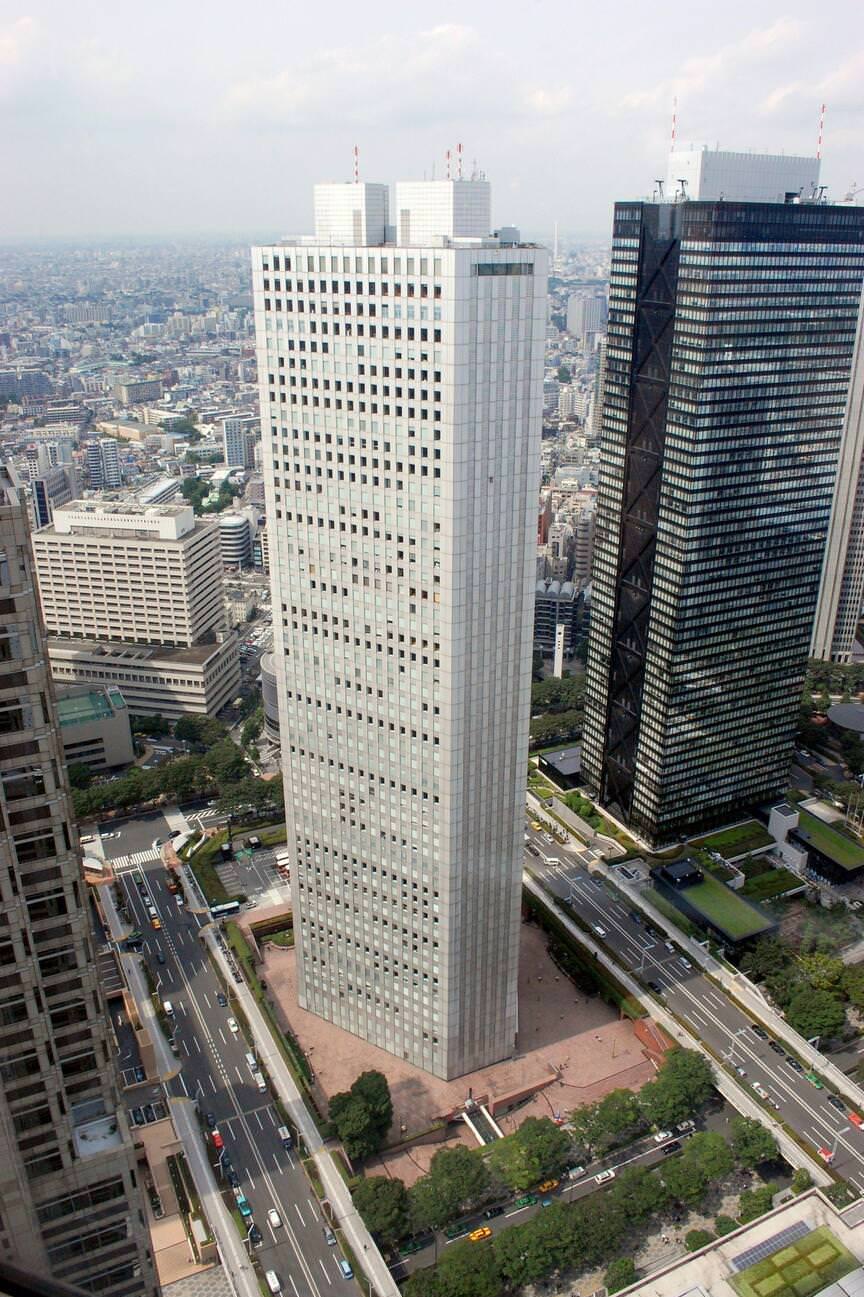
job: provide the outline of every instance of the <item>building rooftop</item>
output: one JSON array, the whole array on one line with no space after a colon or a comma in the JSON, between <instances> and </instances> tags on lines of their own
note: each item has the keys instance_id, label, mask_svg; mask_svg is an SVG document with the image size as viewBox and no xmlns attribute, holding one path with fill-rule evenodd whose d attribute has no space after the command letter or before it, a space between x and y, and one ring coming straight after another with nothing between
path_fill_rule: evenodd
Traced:
<instances>
[{"instance_id":1,"label":"building rooftop","mask_svg":"<svg viewBox=\"0 0 864 1297\"><path fill-rule=\"evenodd\" d=\"M115 689L103 689L57 698L57 712L60 725L64 727L91 723L111 717L119 710L125 710L126 704L121 693Z\"/></svg>"},{"instance_id":2,"label":"building rooftop","mask_svg":"<svg viewBox=\"0 0 864 1297\"><path fill-rule=\"evenodd\" d=\"M122 1146L123 1138L117 1115L108 1115L75 1127L73 1131L74 1144L77 1155L83 1159L103 1154Z\"/></svg>"},{"instance_id":3,"label":"building rooftop","mask_svg":"<svg viewBox=\"0 0 864 1297\"><path fill-rule=\"evenodd\" d=\"M864 733L864 705L857 703L840 703L830 707L827 714L829 719L832 723L845 730L860 734Z\"/></svg>"},{"instance_id":4,"label":"building rooftop","mask_svg":"<svg viewBox=\"0 0 864 1297\"><path fill-rule=\"evenodd\" d=\"M202 644L188 646L168 647L158 644L141 644L113 643L94 640L49 636L47 642L50 653L68 652L73 655L104 658L106 665L116 664L128 666L149 661L156 665L180 666L187 665L201 665L220 652L224 646L220 643Z\"/></svg>"}]
</instances>

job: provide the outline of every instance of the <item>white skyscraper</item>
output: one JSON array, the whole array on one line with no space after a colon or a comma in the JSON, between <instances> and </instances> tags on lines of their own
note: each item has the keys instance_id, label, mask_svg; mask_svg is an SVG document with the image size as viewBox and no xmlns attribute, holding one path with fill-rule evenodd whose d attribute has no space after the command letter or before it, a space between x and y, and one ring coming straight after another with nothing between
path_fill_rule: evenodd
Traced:
<instances>
[{"instance_id":1,"label":"white skyscraper","mask_svg":"<svg viewBox=\"0 0 864 1297\"><path fill-rule=\"evenodd\" d=\"M301 1006L443 1077L457 1076L512 1053L517 1029L517 968L524 787L533 625L533 581L548 257L510 230L491 236L487 182L455 180L396 186L398 243L388 238L385 185L316 185L316 236L253 250L254 286L277 676L296 935L299 996Z\"/></svg>"}]
</instances>

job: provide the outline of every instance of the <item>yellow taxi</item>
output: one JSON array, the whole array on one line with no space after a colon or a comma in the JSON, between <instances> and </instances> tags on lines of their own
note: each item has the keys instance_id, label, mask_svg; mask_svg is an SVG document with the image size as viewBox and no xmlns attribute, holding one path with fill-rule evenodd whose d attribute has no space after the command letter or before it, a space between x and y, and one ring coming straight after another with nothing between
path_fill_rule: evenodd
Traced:
<instances>
[{"instance_id":1,"label":"yellow taxi","mask_svg":"<svg viewBox=\"0 0 864 1297\"><path fill-rule=\"evenodd\" d=\"M162 928L161 920L157 917L152 919L151 920L151 926L154 930L158 930Z\"/></svg>"},{"instance_id":2,"label":"yellow taxi","mask_svg":"<svg viewBox=\"0 0 864 1297\"><path fill-rule=\"evenodd\" d=\"M531 823L531 828L536 831L540 831L542 829L542 825L539 821L533 820Z\"/></svg>"},{"instance_id":3,"label":"yellow taxi","mask_svg":"<svg viewBox=\"0 0 864 1297\"><path fill-rule=\"evenodd\" d=\"M492 1229L488 1226L483 1226L472 1231L469 1235L469 1241L472 1243L482 1241L492 1236Z\"/></svg>"},{"instance_id":4,"label":"yellow taxi","mask_svg":"<svg viewBox=\"0 0 864 1297\"><path fill-rule=\"evenodd\" d=\"M538 1188L538 1192L543 1193L548 1193L553 1191L559 1187L560 1181L557 1179L550 1179L540 1184Z\"/></svg>"}]
</instances>

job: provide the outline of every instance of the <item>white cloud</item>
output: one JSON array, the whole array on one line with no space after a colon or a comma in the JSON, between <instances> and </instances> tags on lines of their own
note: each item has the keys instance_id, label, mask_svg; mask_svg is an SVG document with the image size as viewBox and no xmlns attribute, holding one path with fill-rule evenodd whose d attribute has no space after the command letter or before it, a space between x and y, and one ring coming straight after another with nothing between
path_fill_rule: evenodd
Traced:
<instances>
[{"instance_id":1,"label":"white cloud","mask_svg":"<svg viewBox=\"0 0 864 1297\"><path fill-rule=\"evenodd\" d=\"M720 81L728 81L740 68L772 58L801 41L806 25L796 18L781 17L768 27L750 31L740 40L723 46L711 55L695 57L685 61L680 72L647 90L624 96L619 105L626 110L671 104L676 95L681 100L694 97Z\"/></svg>"},{"instance_id":2,"label":"white cloud","mask_svg":"<svg viewBox=\"0 0 864 1297\"><path fill-rule=\"evenodd\" d=\"M815 106L822 102L826 103L828 112L860 110L864 105L864 50L859 50L842 62L832 71L818 80L798 80L776 87L759 103L759 111L768 116L782 110L787 115L792 105L790 101L799 100L803 110L812 116L815 112Z\"/></svg>"},{"instance_id":3,"label":"white cloud","mask_svg":"<svg viewBox=\"0 0 864 1297\"><path fill-rule=\"evenodd\" d=\"M11 67L21 63L32 45L36 38L38 29L37 24L33 18L28 16L22 16L14 21L4 28L0 28L0 66Z\"/></svg>"},{"instance_id":4,"label":"white cloud","mask_svg":"<svg viewBox=\"0 0 864 1297\"><path fill-rule=\"evenodd\" d=\"M542 116L556 116L566 111L571 105L573 98L571 90L565 87L560 87L553 89L545 89L537 88L525 91L522 98L523 104L530 112Z\"/></svg>"}]
</instances>

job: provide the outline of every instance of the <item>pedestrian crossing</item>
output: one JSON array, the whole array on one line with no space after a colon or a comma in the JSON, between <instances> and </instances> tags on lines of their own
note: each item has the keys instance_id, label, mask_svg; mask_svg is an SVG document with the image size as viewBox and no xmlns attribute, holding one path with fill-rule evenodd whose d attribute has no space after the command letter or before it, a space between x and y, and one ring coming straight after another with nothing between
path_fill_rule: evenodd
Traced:
<instances>
[{"instance_id":1,"label":"pedestrian crossing","mask_svg":"<svg viewBox=\"0 0 864 1297\"><path fill-rule=\"evenodd\" d=\"M113 870L118 873L132 869L140 865L161 859L161 853L159 849L150 848L142 851L114 858L109 862Z\"/></svg>"}]
</instances>

